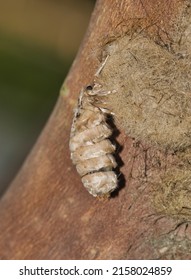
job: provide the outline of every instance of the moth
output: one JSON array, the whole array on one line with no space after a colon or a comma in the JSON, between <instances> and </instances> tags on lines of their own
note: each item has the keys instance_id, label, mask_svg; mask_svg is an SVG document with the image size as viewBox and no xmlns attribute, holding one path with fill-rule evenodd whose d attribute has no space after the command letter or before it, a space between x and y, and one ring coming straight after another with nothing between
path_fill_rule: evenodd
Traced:
<instances>
[{"instance_id":1,"label":"moth","mask_svg":"<svg viewBox=\"0 0 191 280\"><path fill-rule=\"evenodd\" d=\"M75 111L74 117L71 129L70 140L69 144L71 153L71 158L73 163L76 167L77 171L81 177L82 182L84 186L94 197L99 196L109 196L110 193L117 188L117 176L115 170L117 164L114 155L116 148L111 142L110 138L113 133L113 129L108 125L108 117L112 114L108 109L104 108L104 103L99 100L111 93L111 91L105 91L100 84L95 83L81 90L78 101L78 105Z\"/></svg>"}]
</instances>

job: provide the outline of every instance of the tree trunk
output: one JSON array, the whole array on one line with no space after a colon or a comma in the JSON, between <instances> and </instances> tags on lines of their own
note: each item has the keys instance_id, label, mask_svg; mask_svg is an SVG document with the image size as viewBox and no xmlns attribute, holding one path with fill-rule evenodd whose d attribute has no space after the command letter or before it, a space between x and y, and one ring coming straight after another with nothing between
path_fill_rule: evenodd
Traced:
<instances>
[{"instance_id":1,"label":"tree trunk","mask_svg":"<svg viewBox=\"0 0 191 280\"><path fill-rule=\"evenodd\" d=\"M191 83L190 57L191 51L190 42L191 10L189 0L98 0L91 18L90 24L78 54L65 82L56 106L43 132L19 173L1 200L0 207L0 259L191 259L191 231L190 220L191 216L190 173L190 93ZM107 55L108 59L97 80L107 90L117 91L108 97L107 104L114 113L115 124L120 133L116 138L123 151L118 150L123 165L119 163L121 175L120 186L109 199L99 200L90 195L82 185L80 178L71 162L69 150L69 138L74 109L81 88L92 83L96 72Z\"/></svg>"}]
</instances>

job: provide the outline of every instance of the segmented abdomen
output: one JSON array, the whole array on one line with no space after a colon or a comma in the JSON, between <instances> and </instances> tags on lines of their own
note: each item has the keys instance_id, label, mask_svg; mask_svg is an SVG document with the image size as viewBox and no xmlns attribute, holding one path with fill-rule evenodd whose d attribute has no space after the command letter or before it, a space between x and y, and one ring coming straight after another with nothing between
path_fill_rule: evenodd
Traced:
<instances>
[{"instance_id":1,"label":"segmented abdomen","mask_svg":"<svg viewBox=\"0 0 191 280\"><path fill-rule=\"evenodd\" d=\"M80 176L81 176L84 187L94 196L102 196L111 193L117 186L117 176L113 170L117 165L117 164L113 155L115 151L115 147L109 139L113 132L107 121L108 112L94 105L96 96L99 92L94 95L93 88L89 86L85 90L81 92L78 105L73 122L70 137L70 144L71 158Z\"/></svg>"}]
</instances>

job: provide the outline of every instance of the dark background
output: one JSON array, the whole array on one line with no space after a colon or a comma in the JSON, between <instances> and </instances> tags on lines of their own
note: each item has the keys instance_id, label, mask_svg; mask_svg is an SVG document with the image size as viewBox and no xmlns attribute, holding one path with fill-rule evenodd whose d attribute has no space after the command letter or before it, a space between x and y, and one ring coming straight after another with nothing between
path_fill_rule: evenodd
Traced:
<instances>
[{"instance_id":1,"label":"dark background","mask_svg":"<svg viewBox=\"0 0 191 280\"><path fill-rule=\"evenodd\" d=\"M57 100L61 86L72 62L75 56L88 24L95 2L95 0L0 0L0 195L2 195L6 188L14 177L36 140L47 120Z\"/></svg>"}]
</instances>

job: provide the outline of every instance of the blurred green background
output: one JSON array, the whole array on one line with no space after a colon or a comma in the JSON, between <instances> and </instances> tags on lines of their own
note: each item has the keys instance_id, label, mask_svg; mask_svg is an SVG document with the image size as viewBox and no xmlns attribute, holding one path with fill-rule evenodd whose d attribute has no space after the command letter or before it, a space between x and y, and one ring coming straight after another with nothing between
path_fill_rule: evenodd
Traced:
<instances>
[{"instance_id":1,"label":"blurred green background","mask_svg":"<svg viewBox=\"0 0 191 280\"><path fill-rule=\"evenodd\" d=\"M60 88L75 56L88 24L95 2L95 0L7 0L0 0L0 194L1 196L18 171L45 124L55 104L58 97Z\"/></svg>"}]
</instances>

